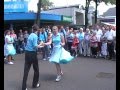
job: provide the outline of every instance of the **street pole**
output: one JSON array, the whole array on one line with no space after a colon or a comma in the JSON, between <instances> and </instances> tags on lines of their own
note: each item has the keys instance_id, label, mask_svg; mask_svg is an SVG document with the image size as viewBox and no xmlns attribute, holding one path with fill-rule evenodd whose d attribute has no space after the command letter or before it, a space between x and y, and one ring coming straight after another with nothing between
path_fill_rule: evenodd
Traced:
<instances>
[{"instance_id":1,"label":"street pole","mask_svg":"<svg viewBox=\"0 0 120 90\"><path fill-rule=\"evenodd\" d=\"M95 16L95 24L97 24L97 10L98 4L98 0L95 0L96 5Z\"/></svg>"},{"instance_id":2,"label":"street pole","mask_svg":"<svg viewBox=\"0 0 120 90\"><path fill-rule=\"evenodd\" d=\"M86 0L85 12L85 31L87 27L87 19L88 21L87 16L87 1L89 0Z\"/></svg>"}]
</instances>

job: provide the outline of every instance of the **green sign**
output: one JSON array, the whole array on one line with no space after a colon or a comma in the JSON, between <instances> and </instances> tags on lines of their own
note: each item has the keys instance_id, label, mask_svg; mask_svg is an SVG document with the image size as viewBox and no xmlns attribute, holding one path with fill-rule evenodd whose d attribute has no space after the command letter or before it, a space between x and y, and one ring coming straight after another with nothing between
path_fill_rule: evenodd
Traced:
<instances>
[{"instance_id":1,"label":"green sign","mask_svg":"<svg viewBox=\"0 0 120 90\"><path fill-rule=\"evenodd\" d=\"M64 21L71 22L72 22L72 17L70 16L63 16L62 20Z\"/></svg>"}]
</instances>

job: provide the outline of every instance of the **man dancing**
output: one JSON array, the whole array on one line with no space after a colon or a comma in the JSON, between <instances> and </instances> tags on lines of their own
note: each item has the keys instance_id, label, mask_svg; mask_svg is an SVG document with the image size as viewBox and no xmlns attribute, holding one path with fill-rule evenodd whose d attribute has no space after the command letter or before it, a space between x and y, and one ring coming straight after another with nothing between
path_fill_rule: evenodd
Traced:
<instances>
[{"instance_id":1,"label":"man dancing","mask_svg":"<svg viewBox=\"0 0 120 90\"><path fill-rule=\"evenodd\" d=\"M38 83L39 79L39 69L38 64L37 53L37 49L39 46L37 42L38 40L37 31L39 27L37 25L33 25L32 30L33 28L33 33L32 33L29 35L25 49L25 61L24 70L23 81L22 86L22 90L27 90L27 85L26 84L29 71L32 64L33 64L34 74L32 86L33 88L37 88L40 87L40 84Z\"/></svg>"}]
</instances>

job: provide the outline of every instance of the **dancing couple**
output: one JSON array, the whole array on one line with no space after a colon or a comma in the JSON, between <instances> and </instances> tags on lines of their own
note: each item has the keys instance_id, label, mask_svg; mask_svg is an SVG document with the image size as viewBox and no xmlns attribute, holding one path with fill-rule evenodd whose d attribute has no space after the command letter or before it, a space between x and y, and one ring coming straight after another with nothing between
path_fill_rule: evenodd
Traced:
<instances>
[{"instance_id":1,"label":"dancing couple","mask_svg":"<svg viewBox=\"0 0 120 90\"><path fill-rule=\"evenodd\" d=\"M33 33L32 33L29 35L27 43L25 49L25 60L24 73L23 77L22 90L27 90L27 85L26 85L28 74L29 71L32 64L33 64L34 74L32 86L33 88L37 88L40 87L39 80L39 69L37 55L37 49L41 47L40 44L37 43L38 38L37 33L37 32L39 28L37 25L33 25L32 30L33 28ZM55 64L57 71L57 78L54 80L57 82L61 80L63 73L61 69L60 63L61 64L66 64L70 62L70 61L74 59L75 58L71 56L69 52L66 51L63 47L65 44L64 36L63 36L58 32L58 28L57 26L53 26L53 34L51 38L48 42L43 44L43 46L45 46L49 45L53 43L53 48L51 56L49 60L50 62Z\"/></svg>"}]
</instances>

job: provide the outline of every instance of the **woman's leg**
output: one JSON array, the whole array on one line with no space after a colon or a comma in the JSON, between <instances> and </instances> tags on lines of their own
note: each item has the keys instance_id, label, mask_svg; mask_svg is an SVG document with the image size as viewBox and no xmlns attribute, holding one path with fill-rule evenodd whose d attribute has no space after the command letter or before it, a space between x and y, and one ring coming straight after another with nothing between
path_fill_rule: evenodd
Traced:
<instances>
[{"instance_id":1,"label":"woman's leg","mask_svg":"<svg viewBox=\"0 0 120 90\"><path fill-rule=\"evenodd\" d=\"M61 75L62 71L60 65L61 64L55 63L57 71L57 75Z\"/></svg>"},{"instance_id":2,"label":"woman's leg","mask_svg":"<svg viewBox=\"0 0 120 90\"><path fill-rule=\"evenodd\" d=\"M57 73L57 77L55 81L57 82L61 80L61 77L63 74L60 66L61 65L56 63L55 66L56 64Z\"/></svg>"},{"instance_id":3,"label":"woman's leg","mask_svg":"<svg viewBox=\"0 0 120 90\"><path fill-rule=\"evenodd\" d=\"M8 55L7 58L8 56L8 64L14 64L12 61L12 56Z\"/></svg>"},{"instance_id":4,"label":"woman's leg","mask_svg":"<svg viewBox=\"0 0 120 90\"><path fill-rule=\"evenodd\" d=\"M11 62L12 58L9 54L8 57L8 62Z\"/></svg>"}]
</instances>

